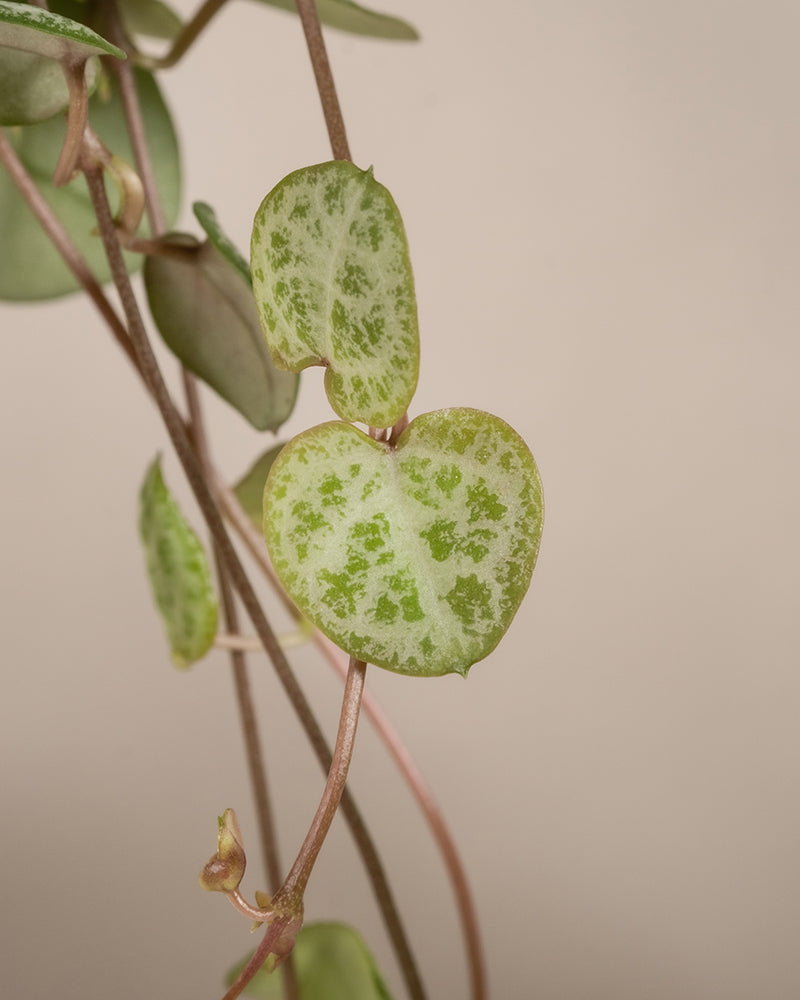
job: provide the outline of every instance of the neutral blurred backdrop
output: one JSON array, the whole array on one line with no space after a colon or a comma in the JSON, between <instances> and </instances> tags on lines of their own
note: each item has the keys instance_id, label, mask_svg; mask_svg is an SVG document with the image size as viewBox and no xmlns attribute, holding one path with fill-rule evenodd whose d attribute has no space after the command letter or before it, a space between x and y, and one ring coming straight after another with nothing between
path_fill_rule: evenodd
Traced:
<instances>
[{"instance_id":1,"label":"neutral blurred backdrop","mask_svg":"<svg viewBox=\"0 0 800 1000\"><path fill-rule=\"evenodd\" d=\"M799 8L795 2L495 0L491 3L397 0L393 10L418 26L424 40L412 46L327 34L354 157L391 189L405 218L416 275L423 342L422 375L412 413L460 403L494 411L530 442L544 477L546 531L532 588L501 647L463 679L413 680L372 669L367 680L407 739L456 833L481 912L493 1000L792 1000L800 995L799 517L800 141L797 124ZM4 695L0 701L3 873L0 980L9 998L216 1000L225 968L254 944L246 925L221 898L200 892L195 875L215 847L217 813L237 808L252 852L247 892L264 884L226 657L217 652L186 674L172 669L148 591L136 531L137 492L147 464L162 449L166 475L196 524L200 522L153 409L91 309L76 297L45 306L0 307ZM206 199L242 248L258 201L288 171L330 156L298 20L255 3L227 7L185 62L161 78L180 128L186 177L183 227L196 232L189 203ZM463 953L452 898L430 838L367 722L360 731L351 784L381 845L433 1000L467 998ZM316 806L322 779L265 660L252 658L285 859L293 856ZM355 922L403 995L376 910L344 825L337 822L309 890L307 917ZM207 391L214 455L229 477L239 476L264 442ZM335 732L340 684L312 649L293 658L328 733ZM310 373L285 436L330 416L318 372Z\"/></svg>"}]
</instances>

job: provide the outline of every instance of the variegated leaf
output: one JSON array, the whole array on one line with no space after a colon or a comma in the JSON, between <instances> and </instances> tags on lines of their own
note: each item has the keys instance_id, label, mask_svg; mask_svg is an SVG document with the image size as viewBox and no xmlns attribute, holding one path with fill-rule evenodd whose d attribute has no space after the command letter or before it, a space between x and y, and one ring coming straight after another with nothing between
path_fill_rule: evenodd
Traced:
<instances>
[{"instance_id":1,"label":"variegated leaf","mask_svg":"<svg viewBox=\"0 0 800 1000\"><path fill-rule=\"evenodd\" d=\"M413 278L403 223L391 195L371 174L346 161L335 161L298 170L282 180L264 199L255 217L251 248L253 288L267 340L277 366L297 372L311 365L326 365L325 387L333 409L344 419L383 428L391 426L404 415L418 383L419 340Z\"/></svg>"},{"instance_id":2,"label":"variegated leaf","mask_svg":"<svg viewBox=\"0 0 800 1000\"><path fill-rule=\"evenodd\" d=\"M349 654L397 672L416 675L463 674L497 645L517 610L529 584L541 537L543 504L540 480L532 455L517 433L497 417L470 408L436 411L414 419L393 448L342 422L327 423L302 433L286 446L274 463L265 489L265 535L277 574L297 605L314 624Z\"/></svg>"}]
</instances>

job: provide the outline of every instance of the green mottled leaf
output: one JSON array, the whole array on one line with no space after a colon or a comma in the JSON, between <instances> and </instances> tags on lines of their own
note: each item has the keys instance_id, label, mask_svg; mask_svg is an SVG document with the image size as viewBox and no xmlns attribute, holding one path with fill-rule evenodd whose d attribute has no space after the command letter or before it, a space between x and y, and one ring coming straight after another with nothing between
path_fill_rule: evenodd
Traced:
<instances>
[{"instance_id":1,"label":"green mottled leaf","mask_svg":"<svg viewBox=\"0 0 800 1000\"><path fill-rule=\"evenodd\" d=\"M151 311L163 339L184 365L213 388L259 430L276 430L291 414L297 394L298 376L275 368L263 338L250 285L210 242L199 244L193 237L171 236L165 242L176 255L148 257L143 271Z\"/></svg>"},{"instance_id":2,"label":"green mottled leaf","mask_svg":"<svg viewBox=\"0 0 800 1000\"><path fill-rule=\"evenodd\" d=\"M0 45L44 56L61 62L74 63L100 53L125 59L125 53L83 24L39 7L28 4L0 0Z\"/></svg>"},{"instance_id":3,"label":"green mottled leaf","mask_svg":"<svg viewBox=\"0 0 800 1000\"><path fill-rule=\"evenodd\" d=\"M0 298L13 301L51 298L77 290L79 286L26 205L6 171L0 169L0 231L2 235L3 264L0 268ZM96 223L84 179L80 177L63 187L55 188L52 182L53 172L64 142L65 124L60 118L7 134L18 155L32 176L44 197L59 217L91 268L102 282L110 279L101 240L95 235ZM179 204L180 180L179 152L172 123L152 74L136 71L136 81L157 182L169 225L175 221ZM90 101L89 122L108 147L129 163L134 163L120 100L114 82L110 81L108 88L99 88ZM142 255L126 254L129 270L141 267Z\"/></svg>"},{"instance_id":4,"label":"green mottled leaf","mask_svg":"<svg viewBox=\"0 0 800 1000\"><path fill-rule=\"evenodd\" d=\"M251 244L251 269L260 318L276 364L294 372L312 365L326 365L325 386L332 408L344 419L382 428L392 426L405 414L418 382L419 342L413 278L403 223L391 195L371 174L341 160L297 170L281 181L266 197L256 213Z\"/></svg>"},{"instance_id":5,"label":"green mottled leaf","mask_svg":"<svg viewBox=\"0 0 800 1000\"><path fill-rule=\"evenodd\" d=\"M301 1000L393 1000L372 956L360 935L352 927L339 923L313 923L302 928L297 937L293 955ZM282 973L280 968L274 972L258 971L242 994L261 1000L283 1000ZM231 984L249 959L249 955L229 972L226 981Z\"/></svg>"},{"instance_id":6,"label":"green mottled leaf","mask_svg":"<svg viewBox=\"0 0 800 1000\"><path fill-rule=\"evenodd\" d=\"M272 465L284 445L279 444L262 454L234 487L234 492L257 531L261 532L263 524L263 499L266 480Z\"/></svg>"},{"instance_id":7,"label":"green mottled leaf","mask_svg":"<svg viewBox=\"0 0 800 1000\"><path fill-rule=\"evenodd\" d=\"M65 110L69 104L70 98L65 76L60 63L53 59L14 49L0 47L0 125L28 125L44 121ZM85 75L87 87L91 92L97 78L98 65L95 57L86 60Z\"/></svg>"},{"instance_id":8,"label":"green mottled leaf","mask_svg":"<svg viewBox=\"0 0 800 1000\"><path fill-rule=\"evenodd\" d=\"M324 633L352 656L400 673L419 675L461 673L491 652L506 631L529 585L542 531L543 501L539 476L532 455L520 437L499 418L472 409L450 409L418 416L401 435L395 448L371 438L351 425L332 421L302 433L285 447L272 466L265 493L264 532L275 570L295 604Z\"/></svg>"},{"instance_id":9,"label":"green mottled leaf","mask_svg":"<svg viewBox=\"0 0 800 1000\"><path fill-rule=\"evenodd\" d=\"M166 628L173 662L183 669L205 655L212 645L217 629L218 607L206 554L198 538L186 521L164 483L158 458L149 468L140 493L139 531L145 551L147 570L154 598Z\"/></svg>"},{"instance_id":10,"label":"green mottled leaf","mask_svg":"<svg viewBox=\"0 0 800 1000\"><path fill-rule=\"evenodd\" d=\"M241 274L251 287L252 283L249 265L238 249L225 233L220 226L214 209L206 203L200 202L195 202L192 207L196 218L212 244Z\"/></svg>"},{"instance_id":11,"label":"green mottled leaf","mask_svg":"<svg viewBox=\"0 0 800 1000\"><path fill-rule=\"evenodd\" d=\"M395 40L418 40L419 33L408 23L390 15L374 12L358 5L350 0L317 0L317 7L321 22L327 26L358 35ZM291 12L296 13L295 0L262 0L268 5Z\"/></svg>"}]
</instances>

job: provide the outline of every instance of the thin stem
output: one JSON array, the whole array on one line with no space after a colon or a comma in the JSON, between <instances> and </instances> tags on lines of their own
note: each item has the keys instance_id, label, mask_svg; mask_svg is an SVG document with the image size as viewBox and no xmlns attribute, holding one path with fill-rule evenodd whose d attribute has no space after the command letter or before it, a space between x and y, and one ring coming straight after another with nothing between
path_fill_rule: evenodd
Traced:
<instances>
[{"instance_id":1,"label":"thin stem","mask_svg":"<svg viewBox=\"0 0 800 1000\"><path fill-rule=\"evenodd\" d=\"M179 61L198 38L207 25L225 4L228 0L205 0L190 20L186 22L166 54L161 57L152 57L139 52L135 56L135 61L139 65L150 70L171 68Z\"/></svg>"},{"instance_id":2,"label":"thin stem","mask_svg":"<svg viewBox=\"0 0 800 1000\"><path fill-rule=\"evenodd\" d=\"M108 326L115 339L137 371L141 374L136 354L125 326L104 294L100 285L58 218L45 200L2 129L0 129L0 158L26 203L66 264Z\"/></svg>"},{"instance_id":3,"label":"thin stem","mask_svg":"<svg viewBox=\"0 0 800 1000\"><path fill-rule=\"evenodd\" d=\"M278 895L301 899L315 862L338 808L345 785L352 757L366 673L366 663L350 657L337 735L332 762L317 811L298 855Z\"/></svg>"},{"instance_id":4,"label":"thin stem","mask_svg":"<svg viewBox=\"0 0 800 1000\"><path fill-rule=\"evenodd\" d=\"M343 117L328 57L315 0L295 0L296 6L302 25L313 69L334 159L351 160L351 156Z\"/></svg>"},{"instance_id":5,"label":"thin stem","mask_svg":"<svg viewBox=\"0 0 800 1000\"><path fill-rule=\"evenodd\" d=\"M488 994L484 952L476 910L466 873L454 839L427 783L408 750L374 695L367 689L363 695L363 708L391 755L419 805L441 854L452 885L460 917L468 960L473 1000L485 1000ZM214 481L215 491L224 513L279 596L294 616L299 614L274 574L262 537L256 532L234 493L218 478ZM344 679L348 675L348 666L339 650L315 628L312 638L328 662Z\"/></svg>"},{"instance_id":6,"label":"thin stem","mask_svg":"<svg viewBox=\"0 0 800 1000\"><path fill-rule=\"evenodd\" d=\"M238 889L225 893L235 909L244 915L257 922L264 922L270 920L276 914L272 907L268 908L254 907L242 896Z\"/></svg>"},{"instance_id":7,"label":"thin stem","mask_svg":"<svg viewBox=\"0 0 800 1000\"><path fill-rule=\"evenodd\" d=\"M260 741L256 714L252 698L245 654L241 650L231 649L229 653L253 795L255 800L263 855L270 891L275 891L281 883L282 869L278 852L275 825L270 800L266 768ZM184 383L192 436L200 463L207 477L211 465L211 461L197 385L194 379L185 372ZM237 632L239 627L238 615L229 576L215 544L214 552L224 620L228 632Z\"/></svg>"},{"instance_id":8,"label":"thin stem","mask_svg":"<svg viewBox=\"0 0 800 1000\"><path fill-rule=\"evenodd\" d=\"M184 425L170 397L148 339L125 267L102 180L101 172L91 160L83 167L98 220L99 228L145 379L157 404L166 428L209 529L217 544L232 581L270 658L289 699L324 770L328 771L332 758L323 735L306 699L289 666L228 535L203 474ZM425 996L412 954L378 854L352 798L346 788L340 805L363 860L412 998L422 1000Z\"/></svg>"},{"instance_id":9,"label":"thin stem","mask_svg":"<svg viewBox=\"0 0 800 1000\"><path fill-rule=\"evenodd\" d=\"M145 204L152 236L162 235L165 229L165 218L153 170L153 162L149 152L131 60L115 61L113 68L119 84L124 113L136 165L145 193ZM113 7L112 26L112 39L123 48L129 47L123 37L116 10Z\"/></svg>"},{"instance_id":10,"label":"thin stem","mask_svg":"<svg viewBox=\"0 0 800 1000\"><path fill-rule=\"evenodd\" d=\"M224 996L222 1000L235 1000L264 963L275 946L292 922L292 918L288 916L280 916L273 920L259 945L254 953Z\"/></svg>"},{"instance_id":11,"label":"thin stem","mask_svg":"<svg viewBox=\"0 0 800 1000\"><path fill-rule=\"evenodd\" d=\"M54 173L53 182L56 187L62 186L70 181L76 169L88 116L88 89L85 78L86 58L71 62L62 62L62 68L68 88L70 101L67 113L67 123L65 140Z\"/></svg>"}]
</instances>

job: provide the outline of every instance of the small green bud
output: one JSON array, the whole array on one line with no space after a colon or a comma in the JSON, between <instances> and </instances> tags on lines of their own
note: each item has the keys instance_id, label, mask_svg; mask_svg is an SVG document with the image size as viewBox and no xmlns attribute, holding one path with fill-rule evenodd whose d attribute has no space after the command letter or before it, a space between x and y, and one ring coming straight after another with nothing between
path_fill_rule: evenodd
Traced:
<instances>
[{"instance_id":1,"label":"small green bud","mask_svg":"<svg viewBox=\"0 0 800 1000\"><path fill-rule=\"evenodd\" d=\"M246 864L246 859L241 832L235 812L231 809L226 809L222 816L218 818L218 851L206 864L199 876L200 885L208 891L232 892L237 889L244 875Z\"/></svg>"}]
</instances>

